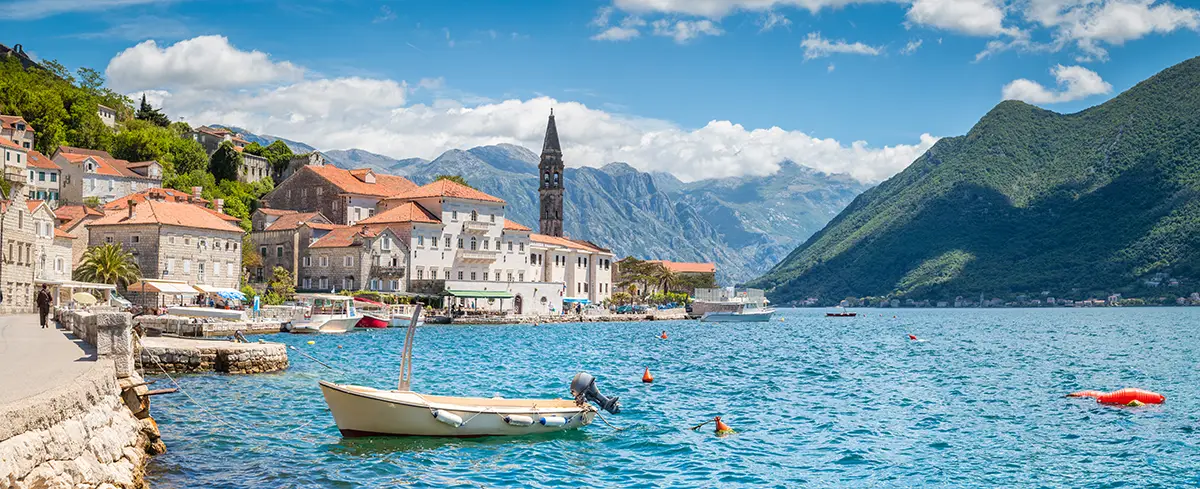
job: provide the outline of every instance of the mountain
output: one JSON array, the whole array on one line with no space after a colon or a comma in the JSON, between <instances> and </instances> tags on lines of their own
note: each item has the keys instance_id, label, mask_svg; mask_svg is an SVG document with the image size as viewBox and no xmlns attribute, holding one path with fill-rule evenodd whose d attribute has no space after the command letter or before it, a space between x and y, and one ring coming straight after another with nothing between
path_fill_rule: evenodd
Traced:
<instances>
[{"instance_id":1,"label":"mountain","mask_svg":"<svg viewBox=\"0 0 1200 489\"><path fill-rule=\"evenodd\" d=\"M317 150L313 147L306 144L274 136L266 135L258 135L235 126L231 126L214 124L210 127L224 128L239 134L249 142L256 142L263 146L267 146L276 140L281 140L295 153L299 154L304 153L309 153Z\"/></svg>"},{"instance_id":2,"label":"mountain","mask_svg":"<svg viewBox=\"0 0 1200 489\"><path fill-rule=\"evenodd\" d=\"M965 136L943 139L901 173L861 195L822 229L751 285L765 288L774 302L790 302L813 297L830 304L846 297L887 296L898 298L953 300L957 296L998 298L1024 294L1070 298L1105 297L1112 292L1131 297L1183 296L1197 288L1200 266L1200 57L1163 71L1105 103L1074 114L1060 114L1016 101L1002 102L982 118ZM1175 291L1165 290L1172 279L1180 284Z\"/></svg>"},{"instance_id":3,"label":"mountain","mask_svg":"<svg viewBox=\"0 0 1200 489\"><path fill-rule=\"evenodd\" d=\"M842 175L828 175L785 161L778 173L768 176L714 179L685 183L667 173L644 173L624 163L611 163L601 168L567 168L564 177L567 184L564 206L565 233L571 237L590 240L613 249L617 255L680 261L712 261L718 264L718 280L729 285L755 277L766 267L777 262L804 239L817 230L868 186ZM404 176L421 185L441 174L461 175L470 185L507 201L506 217L537 230L539 206L537 171L539 155L521 146L502 144L461 150L449 150L433 160L415 158L400 160L356 149L321 151L330 163L347 169L368 167L380 172Z\"/></svg>"}]
</instances>

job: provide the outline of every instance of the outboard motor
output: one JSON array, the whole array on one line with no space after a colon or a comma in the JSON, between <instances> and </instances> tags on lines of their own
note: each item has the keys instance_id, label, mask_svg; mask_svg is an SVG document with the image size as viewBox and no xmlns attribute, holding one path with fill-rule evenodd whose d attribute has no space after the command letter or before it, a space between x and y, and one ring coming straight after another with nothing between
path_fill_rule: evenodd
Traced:
<instances>
[{"instance_id":1,"label":"outboard motor","mask_svg":"<svg viewBox=\"0 0 1200 489\"><path fill-rule=\"evenodd\" d=\"M585 399L598 405L600 408L613 414L618 414L620 411L619 397L608 398L601 394L595 385L595 380L589 373L581 372L576 375L572 381L570 389L572 394L575 398L577 403L582 404Z\"/></svg>"}]
</instances>

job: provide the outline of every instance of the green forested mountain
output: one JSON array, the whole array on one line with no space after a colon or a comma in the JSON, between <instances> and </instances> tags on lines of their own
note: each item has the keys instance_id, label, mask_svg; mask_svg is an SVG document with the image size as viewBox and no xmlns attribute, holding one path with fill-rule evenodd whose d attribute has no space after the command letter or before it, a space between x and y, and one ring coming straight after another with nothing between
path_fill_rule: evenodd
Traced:
<instances>
[{"instance_id":1,"label":"green forested mountain","mask_svg":"<svg viewBox=\"0 0 1200 489\"><path fill-rule=\"evenodd\" d=\"M978 296L1001 297L1024 294L1072 298L1122 292L1127 297L1182 296L1200 289L1200 57L1165 70L1104 104L1068 116L1014 101L1003 102L990 111L964 136L943 139L901 173L858 197L832 221L751 286L764 287L777 303L815 297L825 304L848 297L885 296L931 300ZM1168 288L1174 278L1180 285Z\"/></svg>"}]
</instances>

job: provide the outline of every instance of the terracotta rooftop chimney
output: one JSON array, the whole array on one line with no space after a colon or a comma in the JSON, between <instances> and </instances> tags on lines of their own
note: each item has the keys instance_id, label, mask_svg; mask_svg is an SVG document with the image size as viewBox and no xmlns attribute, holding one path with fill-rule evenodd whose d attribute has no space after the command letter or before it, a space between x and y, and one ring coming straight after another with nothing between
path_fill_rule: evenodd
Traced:
<instances>
[{"instance_id":1,"label":"terracotta rooftop chimney","mask_svg":"<svg viewBox=\"0 0 1200 489\"><path fill-rule=\"evenodd\" d=\"M217 213L223 213L223 209L224 201L223 199L215 199L214 201L215 209Z\"/></svg>"},{"instance_id":2,"label":"terracotta rooftop chimney","mask_svg":"<svg viewBox=\"0 0 1200 489\"><path fill-rule=\"evenodd\" d=\"M135 206L136 208L136 201L133 199L128 199L127 203L128 205L128 219L133 220L136 215Z\"/></svg>"},{"instance_id":3,"label":"terracotta rooftop chimney","mask_svg":"<svg viewBox=\"0 0 1200 489\"><path fill-rule=\"evenodd\" d=\"M193 188L192 186L192 198L196 200L200 200L202 197L202 187L198 186L194 186Z\"/></svg>"}]
</instances>

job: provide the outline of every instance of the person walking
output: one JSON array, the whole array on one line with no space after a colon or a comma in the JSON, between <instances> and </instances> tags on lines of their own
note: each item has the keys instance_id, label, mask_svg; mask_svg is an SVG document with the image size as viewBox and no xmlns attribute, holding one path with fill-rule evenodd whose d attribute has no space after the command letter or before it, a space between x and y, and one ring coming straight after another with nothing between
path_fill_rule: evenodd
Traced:
<instances>
[{"instance_id":1,"label":"person walking","mask_svg":"<svg viewBox=\"0 0 1200 489\"><path fill-rule=\"evenodd\" d=\"M43 329L47 328L47 317L50 311L50 307L53 300L46 284L43 284L36 298L36 304L39 312L40 324Z\"/></svg>"}]
</instances>

